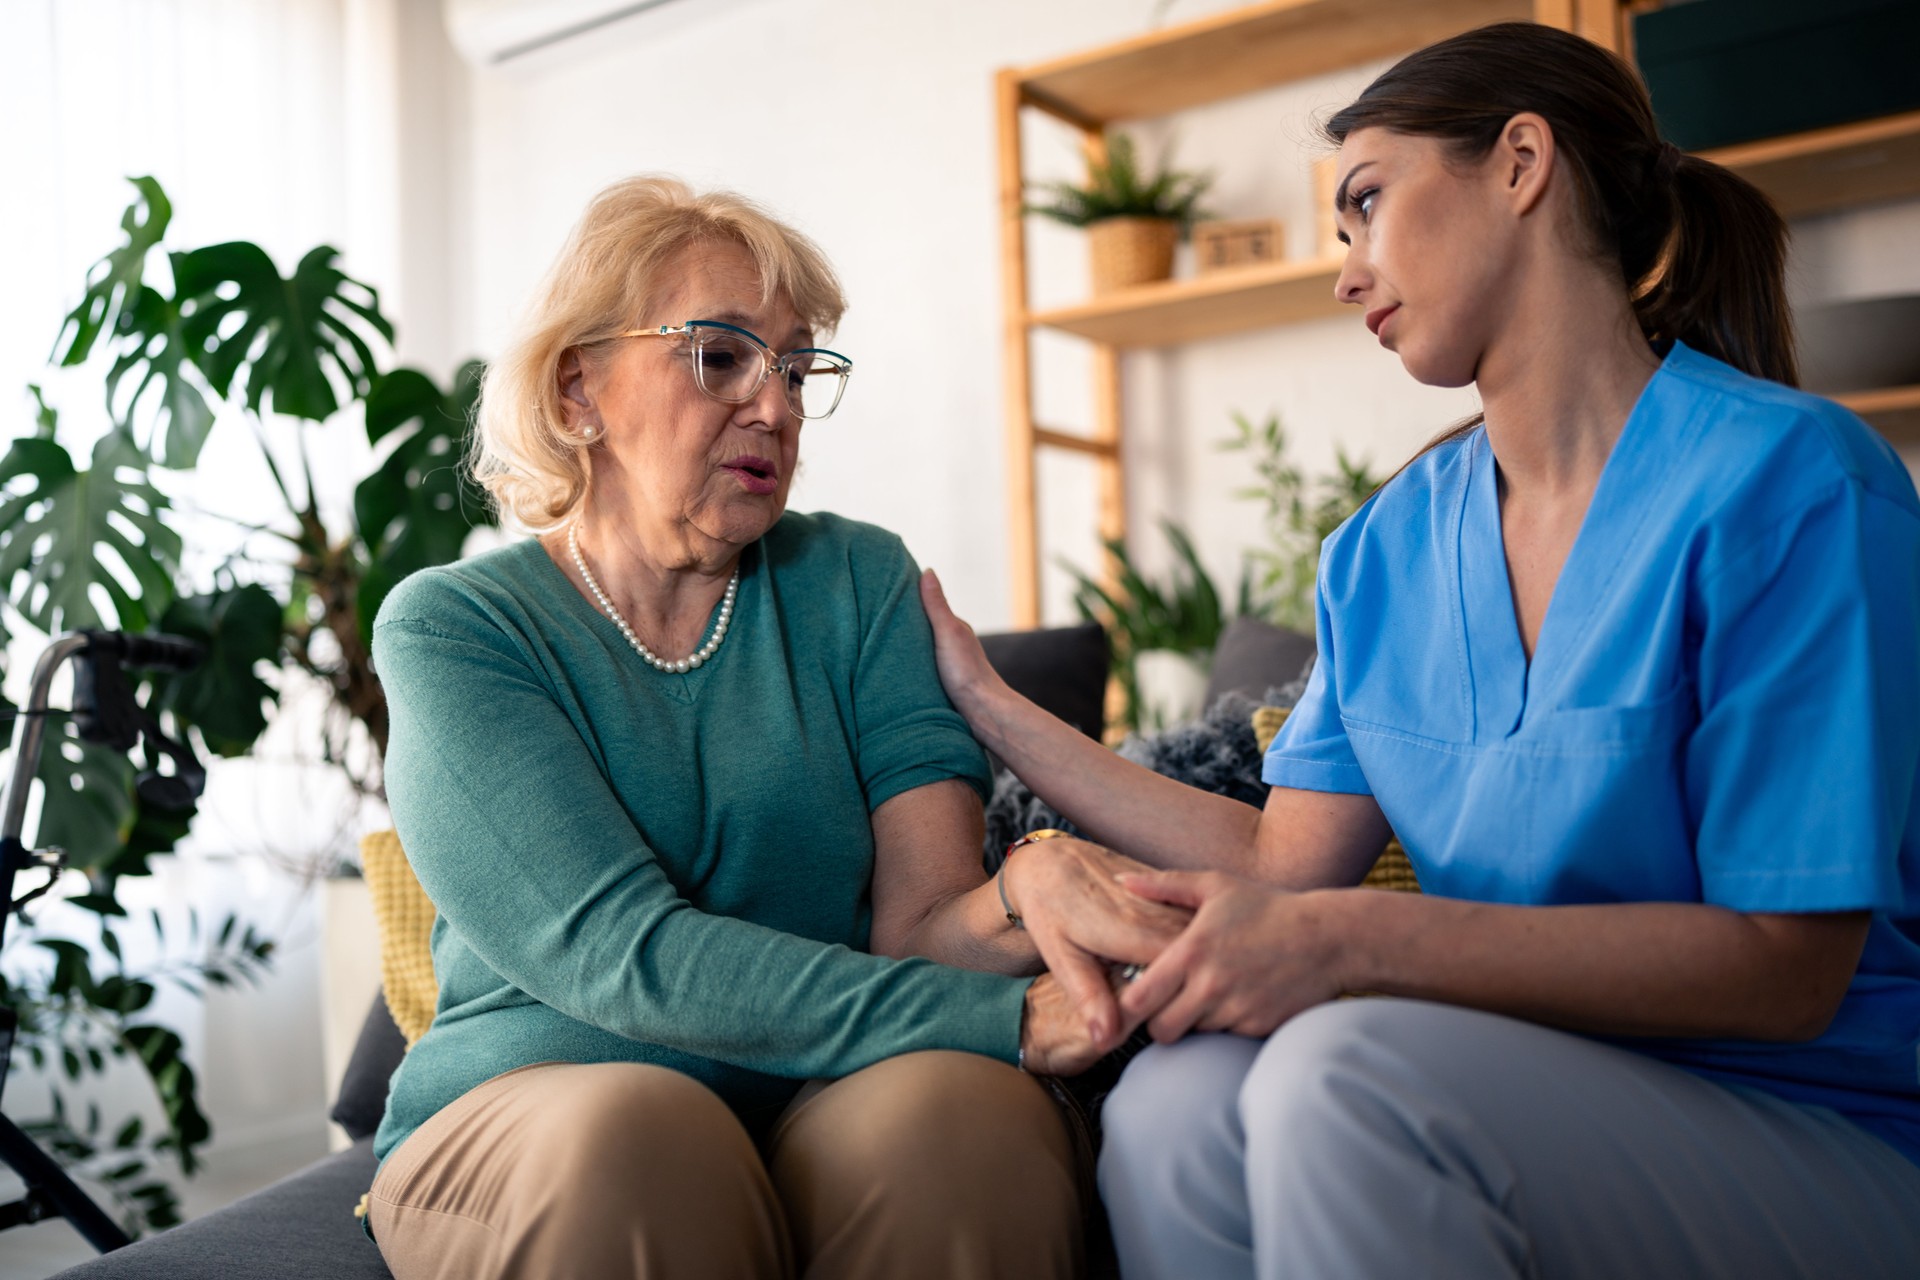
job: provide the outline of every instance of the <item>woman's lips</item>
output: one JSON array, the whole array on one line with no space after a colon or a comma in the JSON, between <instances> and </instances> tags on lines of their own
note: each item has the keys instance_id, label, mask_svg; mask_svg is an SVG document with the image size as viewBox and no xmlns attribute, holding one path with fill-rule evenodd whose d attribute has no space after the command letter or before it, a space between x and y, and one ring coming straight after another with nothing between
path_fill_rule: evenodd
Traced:
<instances>
[{"instance_id":1,"label":"woman's lips","mask_svg":"<svg viewBox=\"0 0 1920 1280\"><path fill-rule=\"evenodd\" d=\"M773 462L754 456L746 456L731 460L722 467L731 472L748 492L758 495L768 495L776 492L779 486L778 470Z\"/></svg>"},{"instance_id":2,"label":"woman's lips","mask_svg":"<svg viewBox=\"0 0 1920 1280\"><path fill-rule=\"evenodd\" d=\"M1385 323L1399 308L1399 303L1367 313L1365 320L1366 325L1373 334L1378 338Z\"/></svg>"}]
</instances>

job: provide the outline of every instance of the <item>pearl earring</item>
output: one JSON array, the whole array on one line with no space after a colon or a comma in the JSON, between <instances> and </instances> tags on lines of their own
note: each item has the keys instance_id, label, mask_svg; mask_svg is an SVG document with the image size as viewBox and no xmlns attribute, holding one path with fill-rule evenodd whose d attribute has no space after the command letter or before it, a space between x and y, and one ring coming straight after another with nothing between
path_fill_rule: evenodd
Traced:
<instances>
[{"instance_id":1,"label":"pearl earring","mask_svg":"<svg viewBox=\"0 0 1920 1280\"><path fill-rule=\"evenodd\" d=\"M583 439L590 441L594 439L596 435L596 428L591 425L585 425L582 430Z\"/></svg>"}]
</instances>

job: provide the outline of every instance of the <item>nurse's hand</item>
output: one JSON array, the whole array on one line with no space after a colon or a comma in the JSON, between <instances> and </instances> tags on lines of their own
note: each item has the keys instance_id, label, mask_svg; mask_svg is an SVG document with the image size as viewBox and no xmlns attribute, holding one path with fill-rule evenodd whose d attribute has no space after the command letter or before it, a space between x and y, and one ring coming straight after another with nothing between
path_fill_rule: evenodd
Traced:
<instances>
[{"instance_id":1,"label":"nurse's hand","mask_svg":"<svg viewBox=\"0 0 1920 1280\"><path fill-rule=\"evenodd\" d=\"M1115 998L1109 976L1114 964L1149 964L1187 928L1191 914L1185 907L1157 902L1123 887L1122 877L1151 870L1146 865L1091 842L1064 836L1022 846L1009 857L1002 873L1007 898L1031 936L1043 962L1078 1009L1090 1039L1105 1051L1120 1045L1144 1015L1125 1018Z\"/></svg>"},{"instance_id":2,"label":"nurse's hand","mask_svg":"<svg viewBox=\"0 0 1920 1280\"><path fill-rule=\"evenodd\" d=\"M933 631L937 670L945 691L957 710L978 730L977 718L993 692L1005 684L989 662L973 629L956 615L947 601L940 580L931 568L922 572L920 587L922 602Z\"/></svg>"},{"instance_id":3,"label":"nurse's hand","mask_svg":"<svg viewBox=\"0 0 1920 1280\"><path fill-rule=\"evenodd\" d=\"M1122 886L1145 899L1194 911L1190 925L1119 996L1123 1020L1146 1021L1154 1040L1168 1044L1194 1031L1227 1032L1250 1037L1265 1037L1296 1014L1341 995L1345 988L1337 971L1339 940L1327 909L1330 891L1299 893L1265 887L1226 873L1152 871L1123 875Z\"/></svg>"}]
</instances>

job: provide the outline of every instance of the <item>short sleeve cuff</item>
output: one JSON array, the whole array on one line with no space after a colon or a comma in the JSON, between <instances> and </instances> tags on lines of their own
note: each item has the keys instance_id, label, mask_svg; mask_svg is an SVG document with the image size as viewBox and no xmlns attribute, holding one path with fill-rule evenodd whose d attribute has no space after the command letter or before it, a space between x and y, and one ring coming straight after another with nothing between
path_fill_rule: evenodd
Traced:
<instances>
[{"instance_id":1,"label":"short sleeve cuff","mask_svg":"<svg viewBox=\"0 0 1920 1280\"><path fill-rule=\"evenodd\" d=\"M1263 764L1262 779L1266 784L1300 790L1359 795L1371 795L1372 791L1359 764L1309 759L1269 753Z\"/></svg>"},{"instance_id":2,"label":"short sleeve cuff","mask_svg":"<svg viewBox=\"0 0 1920 1280\"><path fill-rule=\"evenodd\" d=\"M862 737L856 751L870 811L903 792L945 779L958 778L973 787L985 803L991 796L991 779L986 756L957 713L941 708L905 718L882 730Z\"/></svg>"},{"instance_id":3,"label":"short sleeve cuff","mask_svg":"<svg viewBox=\"0 0 1920 1280\"><path fill-rule=\"evenodd\" d=\"M870 812L894 797L923 786L951 779L957 779L966 783L976 791L984 804L991 800L991 790L987 776L983 771L959 762L947 762L922 765L891 771L872 781L868 789L868 806Z\"/></svg>"},{"instance_id":4,"label":"short sleeve cuff","mask_svg":"<svg viewBox=\"0 0 1920 1280\"><path fill-rule=\"evenodd\" d=\"M1905 909L1901 889L1894 880L1864 875L1860 866L1825 868L1795 868L1734 870L1702 869L1702 897L1704 902L1743 912L1801 913L1871 911L1899 914Z\"/></svg>"}]
</instances>

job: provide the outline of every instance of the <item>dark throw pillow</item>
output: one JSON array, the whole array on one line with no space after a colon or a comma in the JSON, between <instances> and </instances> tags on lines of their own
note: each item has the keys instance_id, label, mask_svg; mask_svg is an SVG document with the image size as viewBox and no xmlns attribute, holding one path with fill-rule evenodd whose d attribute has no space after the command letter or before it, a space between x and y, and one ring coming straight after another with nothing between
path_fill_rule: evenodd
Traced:
<instances>
[{"instance_id":1,"label":"dark throw pillow","mask_svg":"<svg viewBox=\"0 0 1920 1280\"><path fill-rule=\"evenodd\" d=\"M406 1050L406 1042L390 1014L383 997L376 996L344 1071L338 1095L329 1115L355 1141L374 1133L383 1117L390 1078L398 1067Z\"/></svg>"},{"instance_id":2,"label":"dark throw pillow","mask_svg":"<svg viewBox=\"0 0 1920 1280\"><path fill-rule=\"evenodd\" d=\"M1216 647L1204 705L1213 707L1223 695L1232 692L1259 701L1268 689L1287 685L1301 676L1316 650L1314 638L1246 615L1229 621Z\"/></svg>"},{"instance_id":3,"label":"dark throw pillow","mask_svg":"<svg viewBox=\"0 0 1920 1280\"><path fill-rule=\"evenodd\" d=\"M1109 665L1109 649L1103 628L1091 622L1075 626L986 635L979 637L990 664L1014 690L1087 735L1097 738L1103 733L1105 699Z\"/></svg>"}]
</instances>

